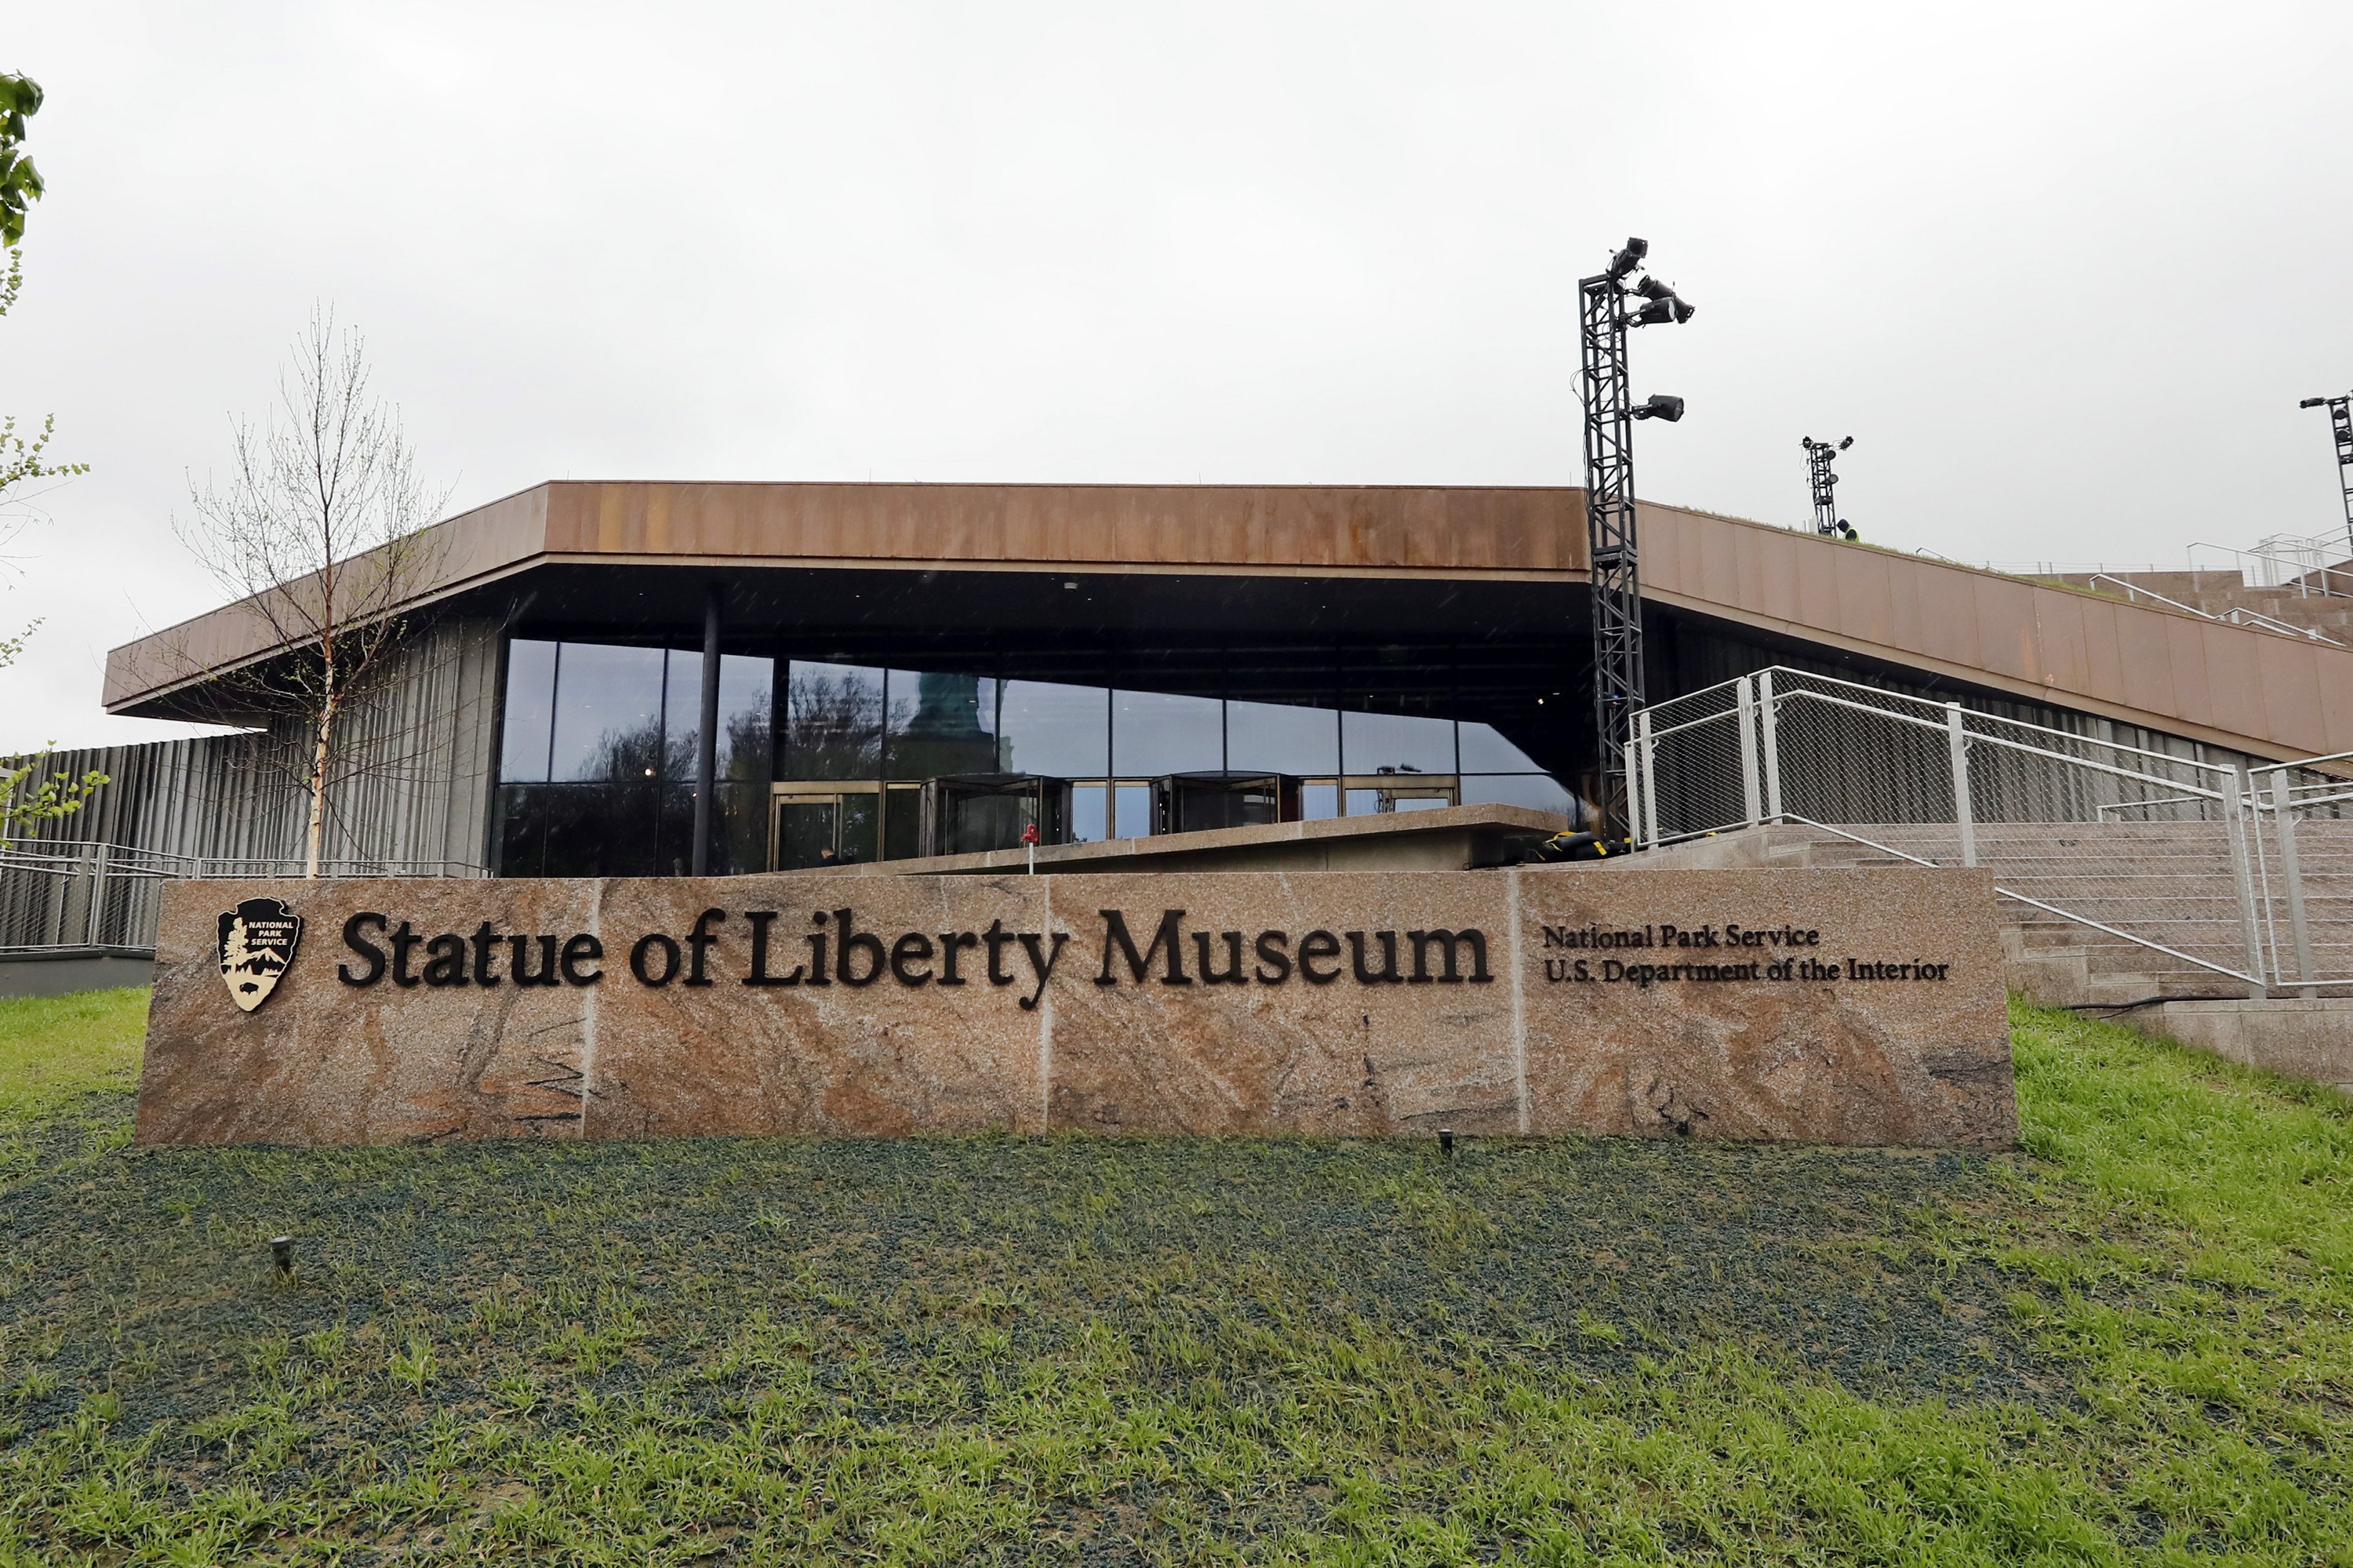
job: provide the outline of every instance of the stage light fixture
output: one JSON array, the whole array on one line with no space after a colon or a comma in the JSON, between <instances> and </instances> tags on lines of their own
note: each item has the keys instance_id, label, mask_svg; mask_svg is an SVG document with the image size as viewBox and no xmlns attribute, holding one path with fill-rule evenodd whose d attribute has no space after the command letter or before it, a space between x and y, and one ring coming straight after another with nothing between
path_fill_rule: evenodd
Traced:
<instances>
[{"instance_id":1,"label":"stage light fixture","mask_svg":"<svg viewBox=\"0 0 2353 1568\"><path fill-rule=\"evenodd\" d=\"M2333 397L2320 397L2305 398L2299 402L2299 408L2326 408L2329 412L2349 546L2353 544L2353 392Z\"/></svg>"},{"instance_id":2,"label":"stage light fixture","mask_svg":"<svg viewBox=\"0 0 2353 1568\"><path fill-rule=\"evenodd\" d=\"M1623 248L1613 256L1606 278L1612 282L1620 281L1641 265L1647 256L1649 247L1646 240L1637 238L1630 238Z\"/></svg>"},{"instance_id":3,"label":"stage light fixture","mask_svg":"<svg viewBox=\"0 0 2353 1568\"><path fill-rule=\"evenodd\" d=\"M1653 394L1641 405L1631 409L1631 418L1638 419L1658 418L1670 423L1678 422L1684 413L1684 399L1677 396L1662 394Z\"/></svg>"},{"instance_id":4,"label":"stage light fixture","mask_svg":"<svg viewBox=\"0 0 2353 1568\"><path fill-rule=\"evenodd\" d=\"M1810 482L1816 532L1823 537L1842 537L1851 541L1856 537L1853 530L1837 516L1833 492L1838 480L1831 467L1837 454L1852 447L1854 439L1850 435L1835 444L1809 438L1801 438L1801 447L1807 451Z\"/></svg>"}]
</instances>

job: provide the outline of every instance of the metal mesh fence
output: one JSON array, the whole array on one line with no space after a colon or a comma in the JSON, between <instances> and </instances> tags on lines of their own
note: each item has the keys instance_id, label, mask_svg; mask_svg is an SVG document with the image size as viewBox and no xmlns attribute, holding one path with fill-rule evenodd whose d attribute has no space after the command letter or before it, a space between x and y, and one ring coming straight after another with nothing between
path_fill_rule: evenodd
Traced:
<instances>
[{"instance_id":1,"label":"metal mesh fence","mask_svg":"<svg viewBox=\"0 0 2353 1568\"><path fill-rule=\"evenodd\" d=\"M0 952L84 948L153 950L164 882L176 878L285 878L303 875L301 861L186 857L137 851L110 843L49 840L0 853ZM322 876L480 876L481 868L452 863L372 861L322 862Z\"/></svg>"},{"instance_id":2,"label":"metal mesh fence","mask_svg":"<svg viewBox=\"0 0 2353 1568\"><path fill-rule=\"evenodd\" d=\"M2314 994L2353 994L2353 753L2254 770L2250 792L2256 890L2265 960L2278 983Z\"/></svg>"},{"instance_id":3,"label":"metal mesh fence","mask_svg":"<svg viewBox=\"0 0 2353 1568\"><path fill-rule=\"evenodd\" d=\"M1770 822L1820 828L1811 859L1989 866L2004 895L2033 912L2021 916L2029 946L2043 937L2136 950L2110 971L2173 992L2281 975L2273 927L2285 920L2286 895L2265 897L2265 874L2280 881L2276 853L2267 862L2249 780L2236 768L1788 669L1772 669L1654 706L1638 717L1641 837L1655 845ZM2292 818L2353 806L2353 790L2338 779L2335 798L2313 776L2292 787ZM2342 863L2330 857L2329 915L2353 916L2353 837ZM2353 979L2353 937L2337 946L2334 927L2313 940Z\"/></svg>"}]
</instances>

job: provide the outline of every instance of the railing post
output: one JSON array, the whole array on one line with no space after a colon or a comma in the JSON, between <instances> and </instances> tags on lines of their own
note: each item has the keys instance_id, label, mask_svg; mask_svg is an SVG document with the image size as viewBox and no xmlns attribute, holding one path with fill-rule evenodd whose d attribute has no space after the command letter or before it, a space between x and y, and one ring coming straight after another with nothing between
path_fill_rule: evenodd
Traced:
<instances>
[{"instance_id":1,"label":"railing post","mask_svg":"<svg viewBox=\"0 0 2353 1568\"><path fill-rule=\"evenodd\" d=\"M1958 835L1961 865L1973 868L1978 863L1964 711L1958 703L1945 704L1953 785L1955 818Z\"/></svg>"},{"instance_id":2,"label":"railing post","mask_svg":"<svg viewBox=\"0 0 2353 1568\"><path fill-rule=\"evenodd\" d=\"M1757 773L1757 700L1746 674L1734 683L1737 706L1734 714L1741 727L1741 825L1755 826L1765 815L1765 798Z\"/></svg>"},{"instance_id":3,"label":"railing post","mask_svg":"<svg viewBox=\"0 0 2353 1568\"><path fill-rule=\"evenodd\" d=\"M1645 800L1651 783L1645 763L1645 751L1641 736L1643 715L1637 713L1634 736L1630 739L1628 749L1626 821L1624 827L1630 848L1647 846L1650 841L1645 829Z\"/></svg>"},{"instance_id":4,"label":"railing post","mask_svg":"<svg viewBox=\"0 0 2353 1568\"><path fill-rule=\"evenodd\" d=\"M94 948L101 945L105 887L109 861L109 845L102 842L94 846L89 901L85 923L86 945Z\"/></svg>"},{"instance_id":5,"label":"railing post","mask_svg":"<svg viewBox=\"0 0 2353 1568\"><path fill-rule=\"evenodd\" d=\"M1760 724L1766 815L1767 821L1778 821L1783 814L1783 796L1778 738L1777 700L1773 692L1772 671L1768 669L1757 674L1758 693L1757 703Z\"/></svg>"},{"instance_id":6,"label":"railing post","mask_svg":"<svg viewBox=\"0 0 2353 1568\"><path fill-rule=\"evenodd\" d=\"M2286 894L2298 980L2303 982L2302 996L2308 1001L2316 997L2314 953L2297 851L2290 769L2284 767L2274 769L2272 791L2278 846Z\"/></svg>"},{"instance_id":7,"label":"railing post","mask_svg":"<svg viewBox=\"0 0 2353 1568\"><path fill-rule=\"evenodd\" d=\"M1738 727L1744 824L1753 828L1760 823L1762 810L1754 698L1751 678L1743 674L1736 682L1736 717Z\"/></svg>"},{"instance_id":8,"label":"railing post","mask_svg":"<svg viewBox=\"0 0 2353 1568\"><path fill-rule=\"evenodd\" d=\"M1655 747L1651 732L1651 712L1646 708L1636 714L1637 758L1641 781L1640 819L1634 826L1640 842L1645 845L1654 845L1660 837L1655 765Z\"/></svg>"},{"instance_id":9,"label":"railing post","mask_svg":"<svg viewBox=\"0 0 2353 1568\"><path fill-rule=\"evenodd\" d=\"M2226 800L2225 821L2246 958L2250 998L2260 1000L2267 995L2260 922L2256 906L2245 818L2253 785L2248 767L2243 761L2233 764L2233 779Z\"/></svg>"}]
</instances>

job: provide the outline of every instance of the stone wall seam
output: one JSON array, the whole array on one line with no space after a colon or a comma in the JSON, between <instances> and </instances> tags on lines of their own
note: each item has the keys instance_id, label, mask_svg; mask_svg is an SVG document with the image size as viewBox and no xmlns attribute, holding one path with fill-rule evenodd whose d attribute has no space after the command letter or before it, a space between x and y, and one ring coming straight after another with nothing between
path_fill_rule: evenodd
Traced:
<instances>
[{"instance_id":1,"label":"stone wall seam","mask_svg":"<svg viewBox=\"0 0 2353 1568\"><path fill-rule=\"evenodd\" d=\"M1516 868L1507 871L1507 923L1510 935L1512 1031L1517 1132L1524 1137L1531 1131L1531 1114L1528 1100L1525 995L1525 987L1526 959L1523 939L1522 902L1522 873Z\"/></svg>"}]
</instances>

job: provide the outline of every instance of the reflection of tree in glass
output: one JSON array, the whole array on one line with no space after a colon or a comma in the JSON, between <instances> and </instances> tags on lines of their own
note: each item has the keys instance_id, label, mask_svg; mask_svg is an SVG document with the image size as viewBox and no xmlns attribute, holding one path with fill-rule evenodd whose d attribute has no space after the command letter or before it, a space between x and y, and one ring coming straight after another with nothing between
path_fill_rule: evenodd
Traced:
<instances>
[{"instance_id":1,"label":"reflection of tree in glass","mask_svg":"<svg viewBox=\"0 0 2353 1568\"><path fill-rule=\"evenodd\" d=\"M741 780L765 780L768 773L771 732L770 705L766 693L760 694L751 707L725 716L725 748L721 760L723 777Z\"/></svg>"},{"instance_id":2,"label":"reflection of tree in glass","mask_svg":"<svg viewBox=\"0 0 2353 1568\"><path fill-rule=\"evenodd\" d=\"M794 670L787 689L787 752L791 770L796 777L813 779L868 779L879 777L884 706L880 680L860 673L839 673Z\"/></svg>"},{"instance_id":3,"label":"reflection of tree in glass","mask_svg":"<svg viewBox=\"0 0 2353 1568\"><path fill-rule=\"evenodd\" d=\"M692 784L698 774L696 715L671 715L667 741L659 720L652 719L628 730L607 730L596 744L591 777L618 782L646 782L658 778L670 782ZM722 778L754 781L765 778L770 728L768 699L763 694L751 707L724 716L724 743L719 761Z\"/></svg>"},{"instance_id":4,"label":"reflection of tree in glass","mask_svg":"<svg viewBox=\"0 0 2353 1568\"><path fill-rule=\"evenodd\" d=\"M596 744L592 776L617 782L647 782L654 779L665 758L659 719L652 719L632 729L605 731ZM692 778L692 763L690 750L686 776Z\"/></svg>"}]
</instances>

